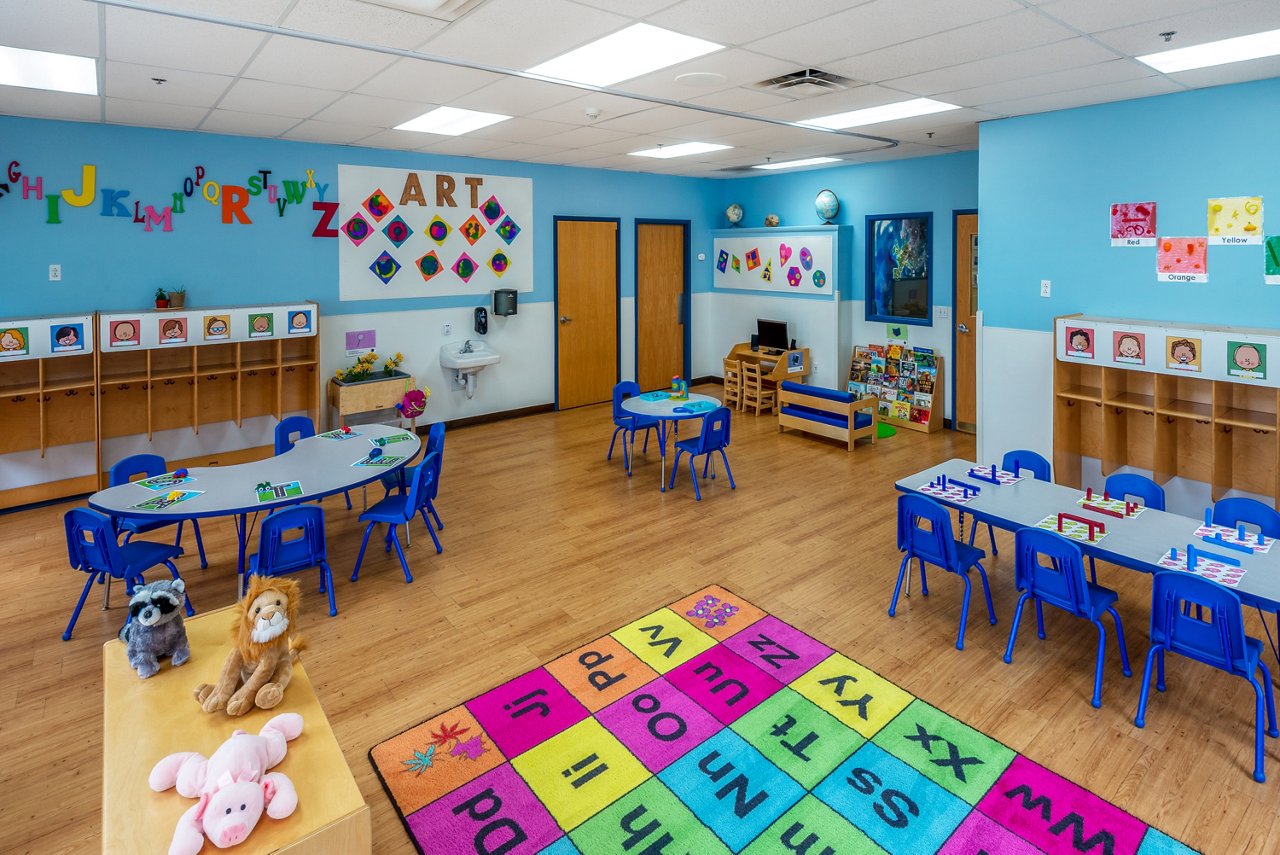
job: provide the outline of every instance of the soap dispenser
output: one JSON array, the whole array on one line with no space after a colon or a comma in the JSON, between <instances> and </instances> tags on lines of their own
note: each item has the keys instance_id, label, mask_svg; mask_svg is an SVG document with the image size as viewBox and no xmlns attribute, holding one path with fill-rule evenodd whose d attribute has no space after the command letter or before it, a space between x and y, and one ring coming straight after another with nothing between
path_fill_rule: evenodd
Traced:
<instances>
[{"instance_id":1,"label":"soap dispenser","mask_svg":"<svg viewBox=\"0 0 1280 855\"><path fill-rule=\"evenodd\" d=\"M485 335L488 331L488 312L485 306L480 306L475 308L474 313L474 328L476 333L480 335Z\"/></svg>"}]
</instances>

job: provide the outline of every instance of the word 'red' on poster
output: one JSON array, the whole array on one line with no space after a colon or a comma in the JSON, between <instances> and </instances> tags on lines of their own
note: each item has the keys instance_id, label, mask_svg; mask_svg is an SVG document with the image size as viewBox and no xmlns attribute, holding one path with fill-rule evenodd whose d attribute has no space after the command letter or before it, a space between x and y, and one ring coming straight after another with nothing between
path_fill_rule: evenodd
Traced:
<instances>
[{"instance_id":1,"label":"word 'red' on poster","mask_svg":"<svg viewBox=\"0 0 1280 855\"><path fill-rule=\"evenodd\" d=\"M1110 208L1110 231L1111 245L1125 247L1154 246L1157 238L1156 229L1156 202L1128 202L1126 203L1113 203Z\"/></svg>"}]
</instances>

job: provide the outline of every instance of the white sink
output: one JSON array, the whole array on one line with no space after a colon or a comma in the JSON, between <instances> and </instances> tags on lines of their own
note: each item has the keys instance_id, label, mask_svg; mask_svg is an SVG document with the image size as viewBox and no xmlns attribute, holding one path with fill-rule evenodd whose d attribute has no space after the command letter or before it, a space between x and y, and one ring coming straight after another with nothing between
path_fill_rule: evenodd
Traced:
<instances>
[{"instance_id":1,"label":"white sink","mask_svg":"<svg viewBox=\"0 0 1280 855\"><path fill-rule=\"evenodd\" d=\"M486 342L477 340L468 340L447 343L440 348L440 362L443 367L465 373L473 373L500 361L501 356L489 347Z\"/></svg>"}]
</instances>

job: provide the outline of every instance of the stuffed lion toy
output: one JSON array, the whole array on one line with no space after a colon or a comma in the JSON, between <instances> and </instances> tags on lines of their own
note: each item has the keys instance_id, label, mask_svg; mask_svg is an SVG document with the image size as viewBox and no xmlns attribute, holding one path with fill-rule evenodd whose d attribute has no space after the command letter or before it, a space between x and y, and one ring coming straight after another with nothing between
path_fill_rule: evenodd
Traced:
<instances>
[{"instance_id":1,"label":"stuffed lion toy","mask_svg":"<svg viewBox=\"0 0 1280 855\"><path fill-rule=\"evenodd\" d=\"M239 716L255 708L270 709L279 704L292 675L292 664L304 645L300 637L289 638L289 630L296 624L301 594L297 581L253 575L247 593L240 601L232 631L235 645L228 656L216 685L201 684L195 688L194 696L206 713L225 708L229 715Z\"/></svg>"}]
</instances>

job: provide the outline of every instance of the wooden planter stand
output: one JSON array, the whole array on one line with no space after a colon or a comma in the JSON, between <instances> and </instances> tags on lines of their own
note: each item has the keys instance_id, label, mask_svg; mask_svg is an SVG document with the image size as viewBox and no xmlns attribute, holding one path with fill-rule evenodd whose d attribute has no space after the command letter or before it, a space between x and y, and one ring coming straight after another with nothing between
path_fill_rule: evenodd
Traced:
<instances>
[{"instance_id":1,"label":"wooden planter stand","mask_svg":"<svg viewBox=\"0 0 1280 855\"><path fill-rule=\"evenodd\" d=\"M331 417L333 408L337 410L337 426L345 426L348 416L359 413L390 409L400 402L408 389L417 388L412 374L397 370L389 377L374 377L366 380L350 382L330 378L328 390L328 401ZM330 420L327 427L331 428L335 426Z\"/></svg>"}]
</instances>

